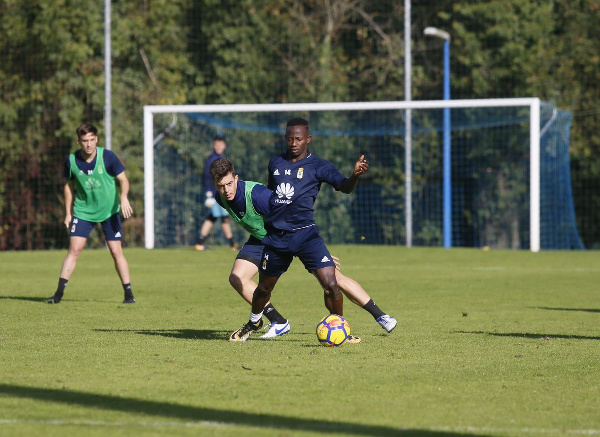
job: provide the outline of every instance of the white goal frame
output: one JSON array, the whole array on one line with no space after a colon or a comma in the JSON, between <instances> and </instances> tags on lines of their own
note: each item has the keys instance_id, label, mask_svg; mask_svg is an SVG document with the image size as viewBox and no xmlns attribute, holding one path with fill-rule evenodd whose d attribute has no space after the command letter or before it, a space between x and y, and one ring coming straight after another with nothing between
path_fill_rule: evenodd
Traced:
<instances>
[{"instance_id":1,"label":"white goal frame","mask_svg":"<svg viewBox=\"0 0 600 437\"><path fill-rule=\"evenodd\" d=\"M150 250L154 247L154 114L241 112L289 112L312 111L386 110L439 109L450 108L529 107L530 113L530 250L537 253L540 249L540 109L540 98L469 99L457 100L405 101L329 103L260 104L204 105L152 105L144 106L144 203L145 225L145 247ZM411 168L406 168L406 193L411 193ZM407 242L412 241L412 221L409 217L407 221Z\"/></svg>"}]
</instances>

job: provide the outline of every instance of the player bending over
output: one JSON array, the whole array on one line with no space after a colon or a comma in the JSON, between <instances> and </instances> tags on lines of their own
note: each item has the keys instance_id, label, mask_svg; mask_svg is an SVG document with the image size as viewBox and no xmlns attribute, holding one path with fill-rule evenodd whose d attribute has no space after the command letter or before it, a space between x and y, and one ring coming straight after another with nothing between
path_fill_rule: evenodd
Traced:
<instances>
[{"instance_id":1,"label":"player bending over","mask_svg":"<svg viewBox=\"0 0 600 437\"><path fill-rule=\"evenodd\" d=\"M242 342L254 331L261 327L263 310L280 276L289 268L294 256L299 258L307 270L312 271L323 288L325 304L330 313L343 315L343 300L335 273L335 264L321 237L314 220L314 202L323 182L328 183L338 191L348 194L354 190L359 178L368 168L368 163L363 155L355 165L353 173L350 178L345 178L333 164L311 154L308 150L308 145L312 139L307 121L301 118L295 118L288 121L286 129L287 152L272 159L269 164L269 181L268 188L273 191L269 201L269 217L265 223L266 234L262 241L265 246L263 253L258 286L253 293L252 310L249 322L232 334L231 338Z\"/></svg>"},{"instance_id":2,"label":"player bending over","mask_svg":"<svg viewBox=\"0 0 600 437\"><path fill-rule=\"evenodd\" d=\"M211 166L211 176L219 194L217 200L241 226L251 234L249 238L236 257L229 279L231 285L248 303L252 302L253 293L257 286L253 279L259 271L260 261L264 247L261 241L267 233L264 227L264 218L269 215L269 200L272 193L267 187L257 182L241 181L235 173L234 165L226 157L215 161ZM396 320L380 310L360 284L351 278L343 275L337 268L335 273L338 284L343 293L354 303L368 311L387 332L391 332L397 324ZM271 338L283 335L290 331L290 324L269 302L264 309L264 314L270 322L269 331L260 338ZM360 343L360 338L352 335L349 343ZM239 341L236 337L232 336L229 341Z\"/></svg>"}]
</instances>

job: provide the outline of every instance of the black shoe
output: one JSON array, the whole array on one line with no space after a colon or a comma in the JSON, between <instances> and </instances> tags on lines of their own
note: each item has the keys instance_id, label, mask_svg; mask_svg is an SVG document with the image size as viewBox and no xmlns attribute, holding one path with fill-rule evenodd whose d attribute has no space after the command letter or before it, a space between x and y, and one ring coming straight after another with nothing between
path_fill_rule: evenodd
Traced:
<instances>
[{"instance_id":1,"label":"black shoe","mask_svg":"<svg viewBox=\"0 0 600 437\"><path fill-rule=\"evenodd\" d=\"M47 298L47 303L50 304L56 304L60 303L61 299L62 299L62 295L55 294L54 296Z\"/></svg>"},{"instance_id":2,"label":"black shoe","mask_svg":"<svg viewBox=\"0 0 600 437\"><path fill-rule=\"evenodd\" d=\"M123 303L126 304L131 304L136 303L136 302L133 295L131 294L129 295L125 295L125 297Z\"/></svg>"},{"instance_id":3,"label":"black shoe","mask_svg":"<svg viewBox=\"0 0 600 437\"><path fill-rule=\"evenodd\" d=\"M262 319L256 324L249 322L247 323L237 330L230 335L229 341L234 342L242 342L246 341L251 334L253 332L260 329L263 325Z\"/></svg>"}]
</instances>

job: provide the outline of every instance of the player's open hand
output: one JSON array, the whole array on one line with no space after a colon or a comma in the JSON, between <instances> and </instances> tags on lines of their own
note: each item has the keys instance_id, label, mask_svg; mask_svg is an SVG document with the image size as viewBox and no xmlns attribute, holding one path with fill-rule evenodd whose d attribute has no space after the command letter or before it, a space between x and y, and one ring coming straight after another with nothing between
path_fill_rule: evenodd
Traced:
<instances>
[{"instance_id":1,"label":"player's open hand","mask_svg":"<svg viewBox=\"0 0 600 437\"><path fill-rule=\"evenodd\" d=\"M354 175L356 176L360 176L366 172L369 166L369 164L367 160L363 154L356 163L354 169Z\"/></svg>"},{"instance_id":2,"label":"player's open hand","mask_svg":"<svg viewBox=\"0 0 600 437\"><path fill-rule=\"evenodd\" d=\"M121 210L123 217L127 219L131 217L133 214L133 210L127 198L122 196L121 201Z\"/></svg>"}]
</instances>

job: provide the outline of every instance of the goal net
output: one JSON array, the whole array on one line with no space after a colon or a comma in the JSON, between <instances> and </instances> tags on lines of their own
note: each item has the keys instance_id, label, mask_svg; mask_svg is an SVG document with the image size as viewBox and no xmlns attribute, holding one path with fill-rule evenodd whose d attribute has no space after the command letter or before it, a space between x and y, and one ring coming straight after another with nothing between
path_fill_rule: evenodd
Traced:
<instances>
[{"instance_id":1,"label":"goal net","mask_svg":"<svg viewBox=\"0 0 600 437\"><path fill-rule=\"evenodd\" d=\"M268 159L285 151L285 126L288 119L301 115L308 120L313 138L309 148L316 155L330 161L348 177L361 153L369 159L370 167L351 195L345 195L324 184L315 204L315 218L326 244L368 244L502 248L538 250L543 249L584 249L576 227L571 190L569 159L569 138L571 115L533 98L436 101L237 105L144 106L145 178L145 244L146 248L193 245L207 213L203 201L202 173L204 160L212 151L211 145L214 135L223 135L227 141L226 156L232 160L241 179L266 183ZM210 244L226 244L216 224ZM244 231L233 225L236 241L246 241ZM444 124L444 110L450 116Z\"/></svg>"}]
</instances>

